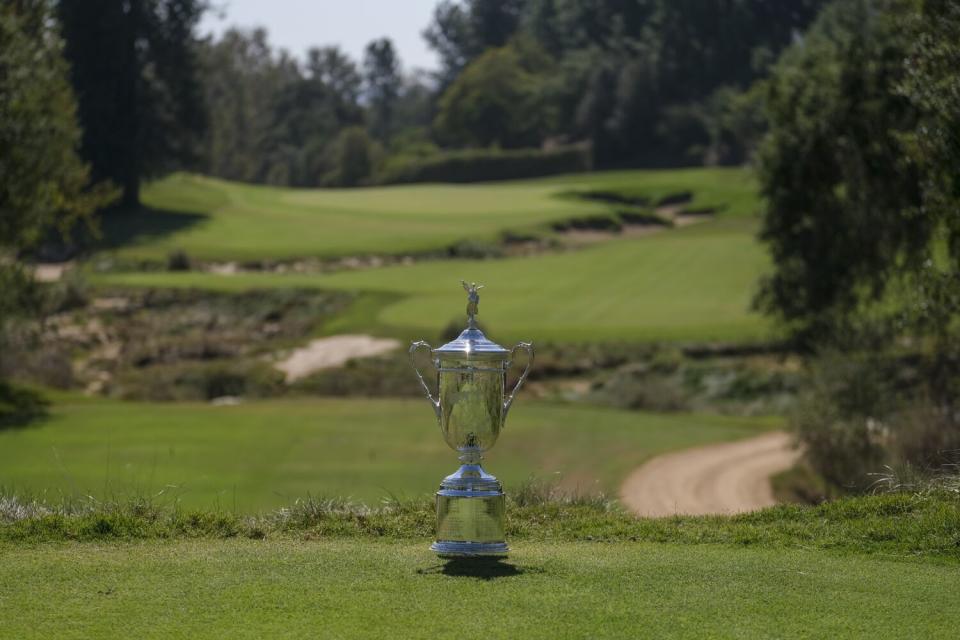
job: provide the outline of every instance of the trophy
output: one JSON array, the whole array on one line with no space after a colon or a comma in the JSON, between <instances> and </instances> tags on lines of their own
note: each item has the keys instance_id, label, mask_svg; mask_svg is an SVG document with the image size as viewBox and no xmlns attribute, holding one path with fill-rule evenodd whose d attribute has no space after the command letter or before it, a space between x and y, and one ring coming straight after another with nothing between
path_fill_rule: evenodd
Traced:
<instances>
[{"instance_id":1,"label":"trophy","mask_svg":"<svg viewBox=\"0 0 960 640\"><path fill-rule=\"evenodd\" d=\"M482 454L493 446L499 435L515 396L529 372L534 356L531 343L522 342L509 350L489 340L479 329L476 322L481 285L461 281L468 295L467 313L468 325L455 340L435 349L423 341L412 342L409 353L414 370L434 410L443 436L449 446L458 452L461 465L456 472L444 478L436 495L437 537L431 549L444 558L506 555L509 549L505 541L505 498L501 483L481 467ZM416 353L423 348L429 349L437 378L438 398L434 398L415 360ZM518 350L526 353L526 365L512 391L506 395L506 375Z\"/></svg>"}]
</instances>

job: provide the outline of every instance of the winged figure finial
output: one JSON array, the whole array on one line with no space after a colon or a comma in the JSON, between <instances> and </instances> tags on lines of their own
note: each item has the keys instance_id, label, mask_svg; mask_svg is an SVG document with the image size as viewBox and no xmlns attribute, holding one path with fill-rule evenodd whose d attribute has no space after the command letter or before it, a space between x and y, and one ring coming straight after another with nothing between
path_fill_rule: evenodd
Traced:
<instances>
[{"instance_id":1,"label":"winged figure finial","mask_svg":"<svg viewBox=\"0 0 960 640\"><path fill-rule=\"evenodd\" d=\"M468 316L468 327L472 329L476 329L476 316L478 312L479 295L478 291L484 287L474 282L469 283L464 280L460 280L464 289L468 294L468 302L466 311Z\"/></svg>"}]
</instances>

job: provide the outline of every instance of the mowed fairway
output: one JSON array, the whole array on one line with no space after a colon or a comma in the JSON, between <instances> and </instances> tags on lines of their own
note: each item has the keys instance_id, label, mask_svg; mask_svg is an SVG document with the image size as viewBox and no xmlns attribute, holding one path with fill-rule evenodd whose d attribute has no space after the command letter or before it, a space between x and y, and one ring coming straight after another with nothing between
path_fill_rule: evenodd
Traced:
<instances>
[{"instance_id":1,"label":"mowed fairway","mask_svg":"<svg viewBox=\"0 0 960 640\"><path fill-rule=\"evenodd\" d=\"M743 172L729 170L688 170L661 172L621 172L581 176L575 181L501 183L467 187L433 185L413 188L424 194L444 194L457 189L479 189L508 209L515 193L541 193L544 207L575 205L581 213L594 205L554 196L575 188L645 193L654 198L686 189L694 192L695 200L725 207L715 220L646 237L616 239L575 251L500 260L435 260L411 265L326 274L241 273L230 277L209 273L128 272L91 275L94 282L106 286L193 287L233 291L257 288L300 287L347 290L380 297L384 304L361 304L357 312L328 328L327 332L360 331L405 337L429 337L458 314L462 301L457 280L463 278L487 284L481 307L482 322L499 338L565 341L627 340L736 341L765 340L774 337L767 321L749 310L751 298L769 262L755 238L757 224L753 188ZM325 241L338 241L336 251L376 251L392 237L401 243L405 214L364 211L335 224L316 212L312 223L301 217L288 221L278 213L276 232L261 234L262 253L272 255L303 254L297 243L309 239L316 229L326 229ZM448 214L461 237L470 237L478 220L494 227L530 221L519 208L511 216L490 218L476 213L476 204L468 197L447 206L475 212L471 215ZM344 192L310 192L299 197L343 201L356 198L374 207L390 208L392 188ZM391 216L398 228L387 225L374 234L364 227L366 216ZM259 188L230 185L235 197L263 198ZM211 236L203 251L228 250L232 235L227 234L218 245ZM301 225L303 234L287 243L284 225ZM181 177L172 181L199 180ZM326 245L314 246L321 253Z\"/></svg>"},{"instance_id":2,"label":"mowed fairway","mask_svg":"<svg viewBox=\"0 0 960 640\"><path fill-rule=\"evenodd\" d=\"M718 221L705 228L691 227L647 238L618 240L571 253L498 261L467 261L451 263L424 263L408 267L341 273L318 280L323 287L361 291L388 291L404 297L383 309L376 321L407 334L430 335L437 318L456 318L462 292L457 291L457 279L464 278L484 283L488 289L482 294L481 319L493 334L507 338L586 342L601 340L743 340L769 338L770 329L760 316L749 313L751 294L766 261L759 247L739 222Z\"/></svg>"},{"instance_id":3,"label":"mowed fairway","mask_svg":"<svg viewBox=\"0 0 960 640\"><path fill-rule=\"evenodd\" d=\"M913 638L955 638L960 624L960 592L956 587L957 565L815 551L640 543L518 543L504 568L476 575L454 565L443 567L427 549L428 540L390 542L363 540L302 541L271 539L44 545L0 548L4 569L0 574L0 638L277 638L393 637L398 638L702 638L706 637Z\"/></svg>"},{"instance_id":4,"label":"mowed fairway","mask_svg":"<svg viewBox=\"0 0 960 640\"><path fill-rule=\"evenodd\" d=\"M0 488L57 502L60 497L157 497L159 503L178 500L183 506L249 512L282 506L306 495L348 497L373 504L384 498L418 496L435 490L440 480L457 468L456 454L446 447L426 400L274 400L219 407L202 404L153 404L64 398L55 405L51 419L34 427L0 432ZM512 411L500 441L487 458L488 469L512 487L535 475L550 480L559 477L570 489L614 491L628 470L659 452L754 435L773 424L768 420L692 415L658 415L589 407L536 403L522 397Z\"/></svg>"},{"instance_id":5,"label":"mowed fairway","mask_svg":"<svg viewBox=\"0 0 960 640\"><path fill-rule=\"evenodd\" d=\"M461 240L492 240L505 229L525 230L551 221L609 211L607 205L566 197L572 191L604 190L656 199L688 190L695 195L692 207L724 207L725 215L751 214L756 211L755 185L749 173L739 169L689 169L669 171L637 171L571 175L547 179L462 185L439 184L349 189L292 189L248 185L180 173L146 186L142 197L148 209L138 213L128 212L108 218L104 229L107 241L126 258L163 260L173 249L182 249L196 259L272 259L376 253L397 254L441 248Z\"/></svg>"},{"instance_id":6,"label":"mowed fairway","mask_svg":"<svg viewBox=\"0 0 960 640\"><path fill-rule=\"evenodd\" d=\"M458 283L461 278L484 283L480 311L481 320L495 338L570 341L651 340L760 340L772 337L772 329L762 317L750 311L750 299L767 261L744 220L718 221L645 238L615 240L574 252L503 260L465 260L424 262L412 265L322 275L300 274L283 275L247 273L229 276L198 272L182 273L150 272L93 275L92 281L103 286L162 287L187 287L228 291L281 287L302 287L345 290L368 294L389 293L386 305L361 305L357 312L328 328L328 332L363 331L410 338L434 336L448 321L462 317L463 293Z\"/></svg>"}]
</instances>

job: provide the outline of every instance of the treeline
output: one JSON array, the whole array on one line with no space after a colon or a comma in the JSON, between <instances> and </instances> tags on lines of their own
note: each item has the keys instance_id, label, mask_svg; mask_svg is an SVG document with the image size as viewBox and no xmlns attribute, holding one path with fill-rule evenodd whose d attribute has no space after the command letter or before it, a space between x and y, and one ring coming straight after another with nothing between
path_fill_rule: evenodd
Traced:
<instances>
[{"instance_id":1,"label":"treeline","mask_svg":"<svg viewBox=\"0 0 960 640\"><path fill-rule=\"evenodd\" d=\"M442 58L438 115L433 125L439 140L458 145L534 146L549 139L590 141L596 166L725 163L742 161L752 142L743 130L752 117L741 94L756 79L765 75L779 53L802 33L824 2L820 0L777 2L759 0L446 0L439 4L425 37Z\"/></svg>"},{"instance_id":2,"label":"treeline","mask_svg":"<svg viewBox=\"0 0 960 640\"><path fill-rule=\"evenodd\" d=\"M294 59L286 51L273 49L263 29L248 31L231 29L218 40L198 43L205 98L211 121L205 139L204 170L210 174L235 180L292 186L353 185L368 181L391 147L411 148L410 132L429 125L430 88L417 76L403 76L395 49L389 39L371 41L359 65L336 46L309 49L303 62Z\"/></svg>"},{"instance_id":3,"label":"treeline","mask_svg":"<svg viewBox=\"0 0 960 640\"><path fill-rule=\"evenodd\" d=\"M218 41L198 43L210 122L202 170L225 178L282 185L351 185L424 175L439 180L461 180L473 170L479 179L490 179L490 167L513 158L500 150L528 149L525 166L534 174L555 172L558 155L533 150L562 147L578 167L738 163L746 159L761 131L758 99L747 91L753 81L765 75L781 50L797 38L824 2L817 0L776 3L765 0L668 1L664 0L443 0L423 35L442 61L436 74L405 75L389 39L370 43L362 61L353 61L336 47L311 49L302 62L271 46L264 30L229 31Z\"/></svg>"},{"instance_id":4,"label":"treeline","mask_svg":"<svg viewBox=\"0 0 960 640\"><path fill-rule=\"evenodd\" d=\"M60 32L82 132L80 155L90 165L92 181L119 185L126 206L138 203L140 181L180 167L246 182L300 186L345 186L425 178L440 180L489 179L521 164L524 176L588 167L739 163L747 158L762 130L762 106L751 84L766 75L781 51L799 37L825 0L812 0L441 0L423 36L442 61L436 73L406 72L389 38L371 41L358 61L334 46L317 46L298 59L271 45L265 30L230 30L217 39L199 37L198 22L209 5L201 0L12 0L9 10L24 13L42 4L51 14L51 33Z\"/></svg>"}]
</instances>

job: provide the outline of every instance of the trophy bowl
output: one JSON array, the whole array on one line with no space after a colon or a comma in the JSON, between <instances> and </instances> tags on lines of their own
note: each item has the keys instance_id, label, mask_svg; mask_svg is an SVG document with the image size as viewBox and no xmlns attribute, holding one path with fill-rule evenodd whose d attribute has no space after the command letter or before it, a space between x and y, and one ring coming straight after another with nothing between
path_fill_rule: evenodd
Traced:
<instances>
[{"instance_id":1,"label":"trophy bowl","mask_svg":"<svg viewBox=\"0 0 960 640\"><path fill-rule=\"evenodd\" d=\"M422 340L411 344L410 355L414 370L436 415L442 435L449 446L459 453L460 468L444 479L436 496L437 518L437 541L430 547L442 557L504 556L508 550L505 540L505 498L501 483L481 467L482 454L493 446L497 440L515 396L532 366L534 354L531 343L521 342L509 350L489 340L476 325L480 286L461 282L468 293L468 326L457 338L435 350ZM428 349L436 375L435 381L438 393L436 399L416 362L416 353ZM526 352L526 365L509 396L506 391L507 374L518 351Z\"/></svg>"}]
</instances>

